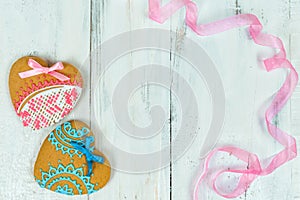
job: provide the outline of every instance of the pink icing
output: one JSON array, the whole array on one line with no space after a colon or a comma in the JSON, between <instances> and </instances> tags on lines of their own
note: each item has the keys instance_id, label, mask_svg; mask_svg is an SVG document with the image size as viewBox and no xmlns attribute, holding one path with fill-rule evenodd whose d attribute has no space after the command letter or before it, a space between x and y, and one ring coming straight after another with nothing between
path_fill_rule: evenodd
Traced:
<instances>
[{"instance_id":1,"label":"pink icing","mask_svg":"<svg viewBox=\"0 0 300 200\"><path fill-rule=\"evenodd\" d=\"M60 85L64 85L77 86L82 88L83 82L82 80L78 81L74 78L74 80L72 83L71 79L67 81L61 81L57 79L55 80L51 79L50 81L44 80L42 83L41 81L36 84L31 80L31 88L27 82L26 84L27 88L25 89L22 87L20 87L20 91L16 92L18 94L19 98L19 100L14 99L13 102L16 111L18 110L21 104L25 98L34 92L47 87L51 86ZM53 99L52 99L48 101L53 101ZM59 98L57 97L59 96L55 97L53 98Z\"/></svg>"},{"instance_id":2,"label":"pink icing","mask_svg":"<svg viewBox=\"0 0 300 200\"><path fill-rule=\"evenodd\" d=\"M56 123L63 118L68 114L69 114L74 107L80 95L80 88L78 91L78 87L72 87L70 88L58 88L50 90L42 94L37 95L30 99L28 101L24 107L21 111L19 115L22 121L24 126L28 126L36 130Z\"/></svg>"}]
</instances>

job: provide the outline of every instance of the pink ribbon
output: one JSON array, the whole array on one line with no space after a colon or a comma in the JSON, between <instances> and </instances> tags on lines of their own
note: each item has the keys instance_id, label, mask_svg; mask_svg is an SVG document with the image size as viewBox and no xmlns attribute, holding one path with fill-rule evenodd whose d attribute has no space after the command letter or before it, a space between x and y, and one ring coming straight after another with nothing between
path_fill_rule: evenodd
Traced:
<instances>
[{"instance_id":1,"label":"pink ribbon","mask_svg":"<svg viewBox=\"0 0 300 200\"><path fill-rule=\"evenodd\" d=\"M257 155L239 148L231 146L227 146L213 149L207 156L204 163L204 168L201 175L197 178L193 196L194 200L198 200L199 187L208 173L209 167L209 163L213 156L218 152L226 152L241 160L247 164L247 169L233 168L227 168L217 171L211 179L213 190L219 195L226 198L234 198L239 196L245 192L253 181L259 176L268 175L285 163L291 160L297 156L296 140L291 136L271 123L273 118L277 115L292 95L298 81L298 75L295 69L292 65L286 58L286 53L281 39L272 35L261 33L263 26L255 15L251 14L241 14L210 23L201 25L197 25L198 15L198 10L197 5L190 0L173 0L161 7L161 0L149 0L149 17L153 20L162 23L180 8L185 7L186 11L186 16L185 20L187 25L196 33L202 36L206 36L218 33L241 26L249 26L248 30L255 43L263 46L267 46L280 51L272 57L263 61L267 71L279 68L288 68L290 72L282 86L277 93L271 104L265 112L265 120L269 134L285 148L282 151L271 157L268 165L264 168L261 167L261 162ZM240 175L238 184L234 190L229 193L225 193L219 190L216 186L217 179L224 173L234 173Z\"/></svg>"},{"instance_id":2,"label":"pink ribbon","mask_svg":"<svg viewBox=\"0 0 300 200\"><path fill-rule=\"evenodd\" d=\"M35 76L41 74L48 74L60 80L61 81L66 81L71 79L68 77L58 72L55 71L64 69L62 62L58 62L49 68L48 67L44 67L41 65L36 61L32 59L29 59L28 62L28 66L32 68L32 70L27 71L19 73L19 76L23 79L29 77Z\"/></svg>"}]
</instances>

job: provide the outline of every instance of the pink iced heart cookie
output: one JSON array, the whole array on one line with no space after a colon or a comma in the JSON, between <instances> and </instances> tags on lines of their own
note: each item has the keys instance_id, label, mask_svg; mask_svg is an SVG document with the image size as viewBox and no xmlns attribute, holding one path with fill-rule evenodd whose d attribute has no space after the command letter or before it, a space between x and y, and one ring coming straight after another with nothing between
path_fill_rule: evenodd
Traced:
<instances>
[{"instance_id":1,"label":"pink iced heart cookie","mask_svg":"<svg viewBox=\"0 0 300 200\"><path fill-rule=\"evenodd\" d=\"M83 82L82 77L78 69L69 63L59 62L49 66L47 62L38 57L31 57L27 56L19 59L12 65L9 78L9 86L11 98L14 107L17 114L21 119L24 126L30 127L34 130L36 130L50 126L58 122L68 114L69 114L76 104L81 94Z\"/></svg>"}]
</instances>

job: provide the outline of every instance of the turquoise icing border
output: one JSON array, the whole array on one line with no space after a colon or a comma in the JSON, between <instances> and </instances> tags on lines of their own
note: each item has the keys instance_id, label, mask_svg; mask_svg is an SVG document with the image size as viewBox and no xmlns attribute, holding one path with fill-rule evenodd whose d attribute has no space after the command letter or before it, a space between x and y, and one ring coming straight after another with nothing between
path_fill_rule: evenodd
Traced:
<instances>
[{"instance_id":1,"label":"turquoise icing border","mask_svg":"<svg viewBox=\"0 0 300 200\"><path fill-rule=\"evenodd\" d=\"M73 164L69 164L66 166L61 165L63 164L59 164L57 168L50 166L49 171L47 172L41 170L42 176L42 180L37 179L38 184L43 188L51 189L53 185L60 182L61 181L67 181L73 185L74 185L80 196L82 193L82 185L78 184L76 180L72 180L70 176L75 176L77 177L83 182L88 194L92 194L98 190L94 190L95 185L91 183L90 182L90 177L84 175L84 172L82 167L78 168L75 168ZM68 187L68 185L64 184L66 185L58 185L56 188L55 192L68 195L74 195L74 193L73 189ZM58 178L53 178L56 177Z\"/></svg>"},{"instance_id":2,"label":"turquoise icing border","mask_svg":"<svg viewBox=\"0 0 300 200\"><path fill-rule=\"evenodd\" d=\"M49 136L48 141L55 146L56 150L58 151L62 151L63 154L69 154L71 158L75 155L79 156L80 158L83 156L82 152L81 152L74 148L64 145L67 144L71 145L70 144L71 141L75 141L80 144L84 145L84 141L82 140L73 140L69 137L80 138L90 133L90 131L88 128L84 127L81 129L77 130L73 128L72 127L70 122L65 122L64 124L56 127L56 129L49 134ZM64 127L64 131L68 134L66 136L62 130L62 126ZM60 142L59 142L57 138L58 138L65 143L66 144L64 144Z\"/></svg>"}]
</instances>

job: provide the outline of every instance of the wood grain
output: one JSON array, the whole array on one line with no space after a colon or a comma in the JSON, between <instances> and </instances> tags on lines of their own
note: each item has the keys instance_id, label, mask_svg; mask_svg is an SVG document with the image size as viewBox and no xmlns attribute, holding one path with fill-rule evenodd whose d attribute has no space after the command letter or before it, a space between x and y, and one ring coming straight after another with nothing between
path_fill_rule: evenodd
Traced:
<instances>
[{"instance_id":1,"label":"wood grain","mask_svg":"<svg viewBox=\"0 0 300 200\"><path fill-rule=\"evenodd\" d=\"M260 59L272 55L272 50L253 44L244 27L208 37L199 37L184 24L184 9L179 11L162 25L147 19L147 1L94 0L86 1L17 0L13 1L0 1L0 28L0 64L2 71L0 75L0 126L1 130L0 151L0 199L26 200L61 199L97 199L130 200L134 199L149 200L167 199L174 200L191 199L191 189L201 163L199 156L203 137L210 122L211 107L208 92L203 88L203 79L194 75L189 65L183 62L179 57L161 52L144 51L138 54L130 53L122 61L111 66L108 72L102 76L101 50L100 45L107 40L123 32L143 28L160 28L175 32L177 37L169 39L177 42L171 50L178 53L182 48L182 42L186 36L198 43L207 53L215 64L224 85L226 97L226 116L222 134L216 146L233 144L258 154L263 160L283 148L268 135L263 119L264 112L271 100L272 96L278 89L284 80L286 73L280 70L269 73L263 69ZM66 120L74 118L89 123L96 136L96 144L98 149L108 156L113 166L114 160L114 149L110 149L103 143L104 137L108 138L118 147L130 152L149 152L160 149L171 144L176 135L180 120L179 106L176 97L172 95L172 89L181 88L175 81L163 90L146 83L133 95L133 99L128 109L135 124L149 123L149 109L153 102L159 102L165 109L168 123L154 142L150 142L138 149L140 144L121 132L115 124L107 119L111 115L109 111L111 104L110 96L123 72L131 72L141 61L163 63L170 67L170 77L176 79L176 71L188 80L197 95L201 109L200 116L200 131L195 141L179 160L173 160L173 149L170 145L170 165L160 170L142 174L125 173L117 169L113 170L111 179L107 186L97 193L78 197L66 197L39 188L33 177L33 164L41 143L53 127L35 133L23 128L20 121L15 114L9 98L8 77L11 64L18 58L29 54L39 56L54 61L62 60L79 66L86 83L83 95L76 108ZM298 70L300 63L299 56L300 33L299 24L300 14L299 9L300 5L298 0L275 0L271 2L256 0L248 1L230 0L196 2L200 8L199 23L205 23L240 13L252 13L257 15L264 25L264 31L282 37L290 59ZM283 200L300 199L299 187L300 183L300 159L296 158L270 175L258 178L244 195L235 199L254 200ZM292 99L278 116L276 122L278 126L300 139L300 87L298 86ZM218 167L229 166L237 162L229 156L221 155L212 165ZM200 191L203 199L214 200L223 200L207 188ZM96 89L100 90L101 97L95 98L94 93ZM100 116L100 122L95 120L95 115Z\"/></svg>"}]
</instances>

